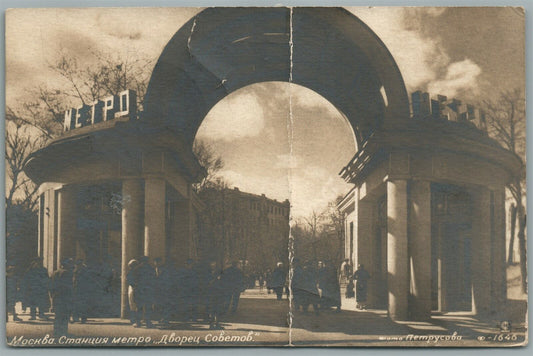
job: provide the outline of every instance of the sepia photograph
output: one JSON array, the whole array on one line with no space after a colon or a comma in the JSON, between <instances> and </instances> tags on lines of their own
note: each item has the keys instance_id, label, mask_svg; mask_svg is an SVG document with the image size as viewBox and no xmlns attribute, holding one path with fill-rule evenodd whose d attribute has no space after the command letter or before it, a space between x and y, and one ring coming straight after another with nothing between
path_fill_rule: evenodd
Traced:
<instances>
[{"instance_id":1,"label":"sepia photograph","mask_svg":"<svg viewBox=\"0 0 533 356\"><path fill-rule=\"evenodd\" d=\"M6 343L12 347L393 347L397 348L518 347L528 345L526 150L526 110L525 9L521 7L158 7L12 8L5 11L5 153Z\"/></svg>"}]
</instances>

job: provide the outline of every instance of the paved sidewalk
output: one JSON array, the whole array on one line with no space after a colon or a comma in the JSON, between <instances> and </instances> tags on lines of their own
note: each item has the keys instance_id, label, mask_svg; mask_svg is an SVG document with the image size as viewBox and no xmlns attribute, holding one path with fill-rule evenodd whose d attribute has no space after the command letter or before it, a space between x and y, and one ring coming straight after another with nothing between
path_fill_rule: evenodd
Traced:
<instances>
[{"instance_id":1,"label":"paved sidewalk","mask_svg":"<svg viewBox=\"0 0 533 356\"><path fill-rule=\"evenodd\" d=\"M287 346L290 334L292 344L296 346L423 346L487 346L491 345L504 346L516 345L524 340L525 328L516 324L511 334L501 334L497 321L483 322L464 314L434 316L431 322L408 322L402 323L392 322L383 310L355 310L353 300L343 300L344 306L342 312L336 313L333 309L322 311L317 316L311 311L305 314L301 312L294 313L292 320L292 330L288 326L288 301L284 299L279 301L265 291L253 290L243 294L236 314L226 316L221 319L224 330L209 330L207 322L172 322L167 328L135 328L126 320L115 318L91 318L87 324L69 324L70 340L62 340L78 347L77 342L98 342L103 340L93 338L108 338L107 342L98 346L129 346L133 345L160 346L233 346L242 345ZM20 336L24 336L22 340L33 339L38 340L47 334L52 335L53 331L52 321L29 321L29 315L21 314L22 322L8 322L6 327L8 342L12 342L15 337L19 340L18 346L28 346L29 340L23 345ZM55 340L56 346L70 346L64 343L58 344L60 340Z\"/></svg>"}]
</instances>

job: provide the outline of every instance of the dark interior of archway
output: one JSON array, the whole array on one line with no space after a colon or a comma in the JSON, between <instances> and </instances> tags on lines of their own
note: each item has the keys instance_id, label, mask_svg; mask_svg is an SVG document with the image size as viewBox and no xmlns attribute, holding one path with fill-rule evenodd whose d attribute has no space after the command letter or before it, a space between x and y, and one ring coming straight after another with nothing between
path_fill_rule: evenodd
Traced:
<instances>
[{"instance_id":1,"label":"dark interior of archway","mask_svg":"<svg viewBox=\"0 0 533 356\"><path fill-rule=\"evenodd\" d=\"M250 84L267 81L288 81L291 61L289 42L290 30L290 8L220 8L205 10L184 26L167 45L156 66L149 85L145 106L146 117L153 123L180 131L191 144L204 117L215 104L231 92ZM365 41L379 41L377 37L369 39L374 34L352 15L348 15L341 9L329 9L295 8L292 19L293 51L292 66L293 82L308 88L323 96L344 113L352 125L359 144L382 124L386 106L380 91L384 75L376 72L373 58L369 58L368 48L365 54L353 37L346 36L346 22L353 21L365 31ZM397 70L391 56L391 72ZM404 83L398 73L400 88ZM376 49L376 55L384 56Z\"/></svg>"}]
</instances>

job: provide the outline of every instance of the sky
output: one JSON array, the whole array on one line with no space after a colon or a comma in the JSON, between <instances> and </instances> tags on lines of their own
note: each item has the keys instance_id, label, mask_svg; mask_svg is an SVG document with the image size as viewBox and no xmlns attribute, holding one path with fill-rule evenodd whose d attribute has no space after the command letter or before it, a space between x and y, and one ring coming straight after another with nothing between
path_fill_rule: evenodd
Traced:
<instances>
[{"instance_id":1,"label":"sky","mask_svg":"<svg viewBox=\"0 0 533 356\"><path fill-rule=\"evenodd\" d=\"M263 194L278 200L291 199L293 217L302 217L321 210L339 195L345 194L351 187L337 175L341 169L357 151L351 128L336 108L325 99L311 90L293 84L268 82L255 84L233 92L211 109L196 137L209 142L225 162L221 175L233 186L252 193ZM494 98L499 92L525 86L523 12L512 8L443 8L356 7L346 8L368 25L383 41L397 62L409 92L422 90L458 98L475 104L487 98ZM74 55L81 61L91 61L91 52L114 53L124 56L148 58L156 61L166 43L181 26L202 9L196 8L110 8L104 9L18 9L8 11L6 19L6 105L17 107L25 98L29 90L41 85L55 88L65 84L48 67L62 54ZM290 152L287 126L290 90L293 100L292 156Z\"/></svg>"}]
</instances>

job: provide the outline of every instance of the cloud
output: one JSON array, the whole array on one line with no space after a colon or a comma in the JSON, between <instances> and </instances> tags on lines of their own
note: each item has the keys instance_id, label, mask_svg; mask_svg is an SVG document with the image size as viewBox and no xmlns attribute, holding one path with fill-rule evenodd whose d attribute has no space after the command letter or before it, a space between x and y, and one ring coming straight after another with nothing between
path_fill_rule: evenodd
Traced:
<instances>
[{"instance_id":1,"label":"cloud","mask_svg":"<svg viewBox=\"0 0 533 356\"><path fill-rule=\"evenodd\" d=\"M476 91L478 87L478 78L482 71L479 65L478 65L469 59L465 59L465 60L452 63L447 68L446 74L443 79L432 82L427 86L430 93L440 94L452 97L456 96L459 92L467 90Z\"/></svg>"},{"instance_id":2,"label":"cloud","mask_svg":"<svg viewBox=\"0 0 533 356\"><path fill-rule=\"evenodd\" d=\"M228 96L215 105L205 118L198 132L197 137L203 139L223 140L228 141L257 136L263 131L265 124L265 111L259 99L252 93L245 90L241 90L233 93Z\"/></svg>"},{"instance_id":3,"label":"cloud","mask_svg":"<svg viewBox=\"0 0 533 356\"><path fill-rule=\"evenodd\" d=\"M449 57L440 44L437 38L429 38L423 35L419 29L419 23L422 16L420 12L426 10L395 7L371 8L357 8L348 8L372 29L385 44L393 56L405 81L408 91L413 91L437 78L439 70L449 62Z\"/></svg>"},{"instance_id":4,"label":"cloud","mask_svg":"<svg viewBox=\"0 0 533 356\"><path fill-rule=\"evenodd\" d=\"M330 202L334 200L338 195L346 193L349 190L350 186L334 173L315 165L308 165L300 169L293 169L291 172L291 192L290 196L291 206L291 214L296 218L309 216L313 211L320 212L324 210Z\"/></svg>"},{"instance_id":5,"label":"cloud","mask_svg":"<svg viewBox=\"0 0 533 356\"><path fill-rule=\"evenodd\" d=\"M123 15L117 12L109 12L105 14L101 12L97 14L96 22L98 23L98 27L105 33L110 36L117 37L115 38L121 39L138 40L142 38L142 33L138 30L137 23L127 18Z\"/></svg>"},{"instance_id":6,"label":"cloud","mask_svg":"<svg viewBox=\"0 0 533 356\"><path fill-rule=\"evenodd\" d=\"M274 167L274 168L291 169L296 168L300 165L300 160L293 154L294 155L288 154L277 155L277 161Z\"/></svg>"},{"instance_id":7,"label":"cloud","mask_svg":"<svg viewBox=\"0 0 533 356\"><path fill-rule=\"evenodd\" d=\"M290 89L293 101L293 109L296 110L302 109L310 111L314 111L319 110L330 116L339 116L340 112L333 104L319 94L305 87L296 84L292 84Z\"/></svg>"},{"instance_id":8,"label":"cloud","mask_svg":"<svg viewBox=\"0 0 533 356\"><path fill-rule=\"evenodd\" d=\"M476 91L481 70L480 66L469 59L453 62L438 32L424 33L423 29L424 25L445 13L448 8L440 7L418 8L409 7L405 8L385 7L387 8L351 8L350 10L370 27L377 34L387 47L393 56L403 76L408 92L419 90L425 90L433 94L441 94L449 96L454 96L466 90Z\"/></svg>"}]
</instances>

